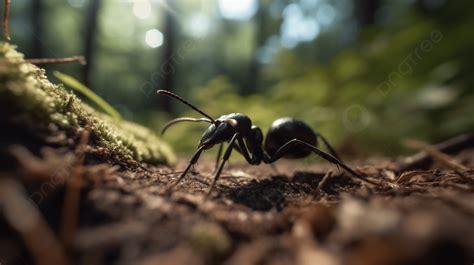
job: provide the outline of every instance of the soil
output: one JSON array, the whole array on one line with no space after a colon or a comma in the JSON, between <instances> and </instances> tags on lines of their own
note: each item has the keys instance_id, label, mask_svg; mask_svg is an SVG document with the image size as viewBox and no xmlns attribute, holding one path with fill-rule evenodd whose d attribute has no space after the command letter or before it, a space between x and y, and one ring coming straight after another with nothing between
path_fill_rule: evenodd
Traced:
<instances>
[{"instance_id":1,"label":"soil","mask_svg":"<svg viewBox=\"0 0 474 265\"><path fill-rule=\"evenodd\" d=\"M91 156L88 148L75 150L43 148L41 152L34 154L20 147L13 151L18 162L16 167L3 170L0 186L3 211L0 220L0 264L286 264L472 264L474 258L474 149L465 149L449 157L448 161L438 157L434 163L427 163L409 171L397 172L405 158L393 159L380 158L348 163L378 185L360 182L326 162L305 163L279 160L274 167L263 165L258 167L232 162L226 167L211 196L206 199L204 195L211 181L214 164L213 160L203 160L171 194L164 193L166 184L176 179L178 171L185 167L188 158L183 157L177 165L172 167L163 165L117 166L97 160L97 153Z\"/></svg>"}]
</instances>

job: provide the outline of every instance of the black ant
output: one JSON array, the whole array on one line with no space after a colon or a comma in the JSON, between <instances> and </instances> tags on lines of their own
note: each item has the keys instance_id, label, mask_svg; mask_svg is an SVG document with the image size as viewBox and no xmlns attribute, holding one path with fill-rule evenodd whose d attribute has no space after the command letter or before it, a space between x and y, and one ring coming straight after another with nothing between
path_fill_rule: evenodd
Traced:
<instances>
[{"instance_id":1,"label":"black ant","mask_svg":"<svg viewBox=\"0 0 474 265\"><path fill-rule=\"evenodd\" d=\"M212 183L206 195L210 194L220 175L225 163L229 158L234 148L242 154L248 163L252 165L258 165L263 162L269 164L274 162L281 158L297 159L306 157L313 153L330 162L340 166L355 177L372 184L376 184L357 173L341 161L335 151L326 139L321 134L314 132L305 122L291 118L281 118L274 121L271 126L264 141L264 136L261 129L253 124L249 117L243 114L238 113L234 113L223 115L217 119L214 119L181 97L168 91L158 89L157 93L172 97L180 101L207 118L198 118L182 117L174 119L167 123L161 131L162 135L170 126L180 122L206 122L211 124L204 133L198 145L197 150L192 157L187 166L175 182L167 187L167 192L174 187L184 178L189 170L197 161L203 151L212 148L215 144L220 144L217 160L218 162L221 156L223 143L228 141L228 146L220 163L216 169ZM316 147L318 138L320 138L331 154L326 153Z\"/></svg>"}]
</instances>

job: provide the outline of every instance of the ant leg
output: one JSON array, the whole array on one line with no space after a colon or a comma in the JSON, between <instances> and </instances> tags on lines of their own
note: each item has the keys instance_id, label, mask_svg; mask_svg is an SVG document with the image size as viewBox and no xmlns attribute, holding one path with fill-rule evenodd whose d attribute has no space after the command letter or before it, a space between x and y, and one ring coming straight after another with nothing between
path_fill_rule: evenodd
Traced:
<instances>
[{"instance_id":1,"label":"ant leg","mask_svg":"<svg viewBox=\"0 0 474 265\"><path fill-rule=\"evenodd\" d=\"M204 147L200 147L195 153L188 164L184 171L183 171L179 177L175 182L171 184L166 187L166 192L168 192L174 188L186 175L189 170L197 161L198 160L200 155L204 149Z\"/></svg>"},{"instance_id":2,"label":"ant leg","mask_svg":"<svg viewBox=\"0 0 474 265\"><path fill-rule=\"evenodd\" d=\"M218 151L215 165L214 171L215 173L218 167L221 156L222 155L223 147L224 144L222 142L219 146L219 147Z\"/></svg>"},{"instance_id":3,"label":"ant leg","mask_svg":"<svg viewBox=\"0 0 474 265\"><path fill-rule=\"evenodd\" d=\"M302 144L311 149L315 154L328 161L332 163L340 166L348 172L357 178L374 185L379 185L372 181L367 179L354 171L348 166L333 156L325 152L310 144L305 142L298 139L294 139L289 141L285 144L279 148L273 156L269 158L265 158L264 163L272 163L284 156L285 154L293 145Z\"/></svg>"},{"instance_id":4,"label":"ant leg","mask_svg":"<svg viewBox=\"0 0 474 265\"><path fill-rule=\"evenodd\" d=\"M218 180L221 173L225 164L229 158L231 154L234 147L234 144L239 135L239 133L236 133L232 138L230 141L228 146L225 152L221 162L214 176L212 183L207 192L206 196L207 198L210 194L217 181Z\"/></svg>"},{"instance_id":5,"label":"ant leg","mask_svg":"<svg viewBox=\"0 0 474 265\"><path fill-rule=\"evenodd\" d=\"M253 165L254 163L253 164L254 159L250 157L250 155L247 147L242 137L239 136L238 139L238 144L236 149L241 153L249 164Z\"/></svg>"},{"instance_id":6,"label":"ant leg","mask_svg":"<svg viewBox=\"0 0 474 265\"><path fill-rule=\"evenodd\" d=\"M256 159L254 154L251 156L247 146L246 145L242 137L238 137L237 141L239 142L234 146L234 149L240 153L246 160L250 165L257 165L261 163L259 162L255 162L256 160L259 161L261 161Z\"/></svg>"},{"instance_id":7,"label":"ant leg","mask_svg":"<svg viewBox=\"0 0 474 265\"><path fill-rule=\"evenodd\" d=\"M321 134L317 133L317 137L319 137L322 141L331 154L333 156L339 160L339 161L343 161L342 160L335 150L325 138Z\"/></svg>"}]
</instances>

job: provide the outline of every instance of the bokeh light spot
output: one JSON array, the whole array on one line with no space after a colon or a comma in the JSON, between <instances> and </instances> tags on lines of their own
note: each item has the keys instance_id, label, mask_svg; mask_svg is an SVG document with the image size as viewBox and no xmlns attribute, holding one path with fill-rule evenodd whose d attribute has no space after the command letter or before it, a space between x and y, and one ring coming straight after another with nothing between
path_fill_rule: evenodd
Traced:
<instances>
[{"instance_id":1,"label":"bokeh light spot","mask_svg":"<svg viewBox=\"0 0 474 265\"><path fill-rule=\"evenodd\" d=\"M146 32L145 39L146 44L152 48L156 48L162 46L164 38L162 32L156 29L151 29Z\"/></svg>"},{"instance_id":2,"label":"bokeh light spot","mask_svg":"<svg viewBox=\"0 0 474 265\"><path fill-rule=\"evenodd\" d=\"M284 20L281 26L281 42L284 47L289 48L293 48L301 42L308 42L313 40L319 35L320 31L320 24L314 18L310 17L306 17L300 7L296 4L290 4L285 8L283 12L283 16Z\"/></svg>"},{"instance_id":3,"label":"bokeh light spot","mask_svg":"<svg viewBox=\"0 0 474 265\"><path fill-rule=\"evenodd\" d=\"M147 0L135 0L134 4L133 5L133 12L135 16L141 19L145 19L149 17L151 13L151 6L149 1Z\"/></svg>"},{"instance_id":4,"label":"bokeh light spot","mask_svg":"<svg viewBox=\"0 0 474 265\"><path fill-rule=\"evenodd\" d=\"M187 31L188 29L190 35L197 37L202 37L208 34L209 31L211 26L211 22L209 18L206 16L202 14L195 14L190 17L187 22Z\"/></svg>"},{"instance_id":5,"label":"bokeh light spot","mask_svg":"<svg viewBox=\"0 0 474 265\"><path fill-rule=\"evenodd\" d=\"M335 8L328 4L322 4L318 9L317 13L316 14L316 19L317 19L319 23L326 26L332 24L333 20L334 21L336 14Z\"/></svg>"},{"instance_id":6,"label":"bokeh light spot","mask_svg":"<svg viewBox=\"0 0 474 265\"><path fill-rule=\"evenodd\" d=\"M219 11L222 16L227 19L236 20L247 20L254 16L257 10L258 5L256 0L218 0L218 5Z\"/></svg>"}]
</instances>

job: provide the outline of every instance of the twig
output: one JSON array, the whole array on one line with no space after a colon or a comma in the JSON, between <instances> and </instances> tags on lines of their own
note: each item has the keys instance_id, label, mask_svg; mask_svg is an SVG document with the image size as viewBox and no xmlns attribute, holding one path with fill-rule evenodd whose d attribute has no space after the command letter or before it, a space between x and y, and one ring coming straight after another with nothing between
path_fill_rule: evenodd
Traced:
<instances>
[{"instance_id":1,"label":"twig","mask_svg":"<svg viewBox=\"0 0 474 265\"><path fill-rule=\"evenodd\" d=\"M165 176L172 175L180 174L185 171L177 171L173 172L163 173L158 173ZM190 170L189 173L193 174L197 174L198 172L194 170Z\"/></svg>"},{"instance_id":2,"label":"twig","mask_svg":"<svg viewBox=\"0 0 474 265\"><path fill-rule=\"evenodd\" d=\"M463 134L448 140L435 145L432 148L447 154L451 154L456 153L462 150L474 147L474 134ZM433 160L431 156L424 151L422 151L412 156L405 158L395 170L399 174L405 171L411 170L422 169L426 169L432 164Z\"/></svg>"},{"instance_id":3,"label":"twig","mask_svg":"<svg viewBox=\"0 0 474 265\"><path fill-rule=\"evenodd\" d=\"M4 40L5 38L8 42L11 38L10 39L9 28L9 22L10 4L10 0L4 0L4 7L3 26L3 30Z\"/></svg>"},{"instance_id":4,"label":"twig","mask_svg":"<svg viewBox=\"0 0 474 265\"><path fill-rule=\"evenodd\" d=\"M467 171L470 169L469 168L461 164L460 164L455 160L449 156L441 152L435 148L431 146L420 141L413 140L409 140L405 143L410 147L423 150L429 155L436 160L455 171L457 173L467 181L472 182L473 180L466 176L463 172Z\"/></svg>"},{"instance_id":5,"label":"twig","mask_svg":"<svg viewBox=\"0 0 474 265\"><path fill-rule=\"evenodd\" d=\"M53 64L72 63L79 63L83 65L87 64L86 60L84 56L71 56L73 57L57 58L43 58L29 59L25 59L25 63L26 62L37 65L40 64Z\"/></svg>"},{"instance_id":6,"label":"twig","mask_svg":"<svg viewBox=\"0 0 474 265\"><path fill-rule=\"evenodd\" d=\"M36 264L70 264L67 255L51 229L43 218L39 211L27 196L20 183L12 177L2 177L0 179L0 205L3 211L5 219L14 230L20 235Z\"/></svg>"},{"instance_id":7,"label":"twig","mask_svg":"<svg viewBox=\"0 0 474 265\"><path fill-rule=\"evenodd\" d=\"M325 185L329 178L331 178L333 174L332 170L329 170L324 176L320 182L318 184L316 188L316 194L320 194Z\"/></svg>"},{"instance_id":8,"label":"twig","mask_svg":"<svg viewBox=\"0 0 474 265\"><path fill-rule=\"evenodd\" d=\"M435 173L432 171L406 171L408 172L403 172L398 178L396 181L396 183L400 184L404 184L411 180L413 177L420 176L432 175Z\"/></svg>"},{"instance_id":9,"label":"twig","mask_svg":"<svg viewBox=\"0 0 474 265\"><path fill-rule=\"evenodd\" d=\"M77 176L73 176L73 178L69 180L67 186L66 184L63 206L63 212L61 220L60 231L60 238L64 246L71 246L72 243L76 234L77 226L78 226L79 212L80 190L81 190L82 182Z\"/></svg>"},{"instance_id":10,"label":"twig","mask_svg":"<svg viewBox=\"0 0 474 265\"><path fill-rule=\"evenodd\" d=\"M87 145L90 138L90 131L89 127L91 126L88 126L80 132L79 140L78 144L76 148L76 155L77 159L76 161L76 165L80 166L84 163L86 148L87 150Z\"/></svg>"},{"instance_id":11,"label":"twig","mask_svg":"<svg viewBox=\"0 0 474 265\"><path fill-rule=\"evenodd\" d=\"M89 140L90 133L88 129L84 129L80 135L79 142L76 148L76 160L72 169L72 176L67 182L64 199L62 219L60 229L60 236L61 240L65 246L70 246L75 237L79 218L79 207L81 186L83 186L84 166L83 166L87 144Z\"/></svg>"},{"instance_id":12,"label":"twig","mask_svg":"<svg viewBox=\"0 0 474 265\"><path fill-rule=\"evenodd\" d=\"M452 158L429 145L420 141L412 140L407 140L406 143L409 147L423 150L424 151L429 155L435 159L449 167L454 170L461 171L466 171L470 169L466 167L465 166L460 164Z\"/></svg>"}]
</instances>

